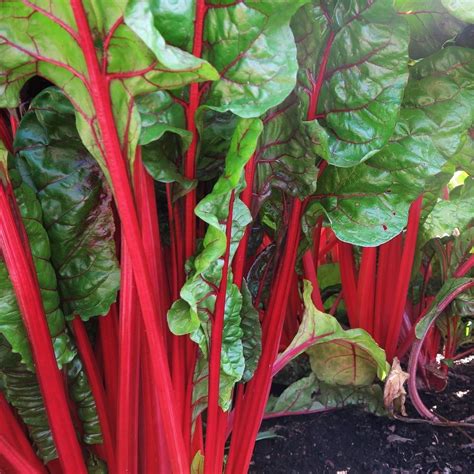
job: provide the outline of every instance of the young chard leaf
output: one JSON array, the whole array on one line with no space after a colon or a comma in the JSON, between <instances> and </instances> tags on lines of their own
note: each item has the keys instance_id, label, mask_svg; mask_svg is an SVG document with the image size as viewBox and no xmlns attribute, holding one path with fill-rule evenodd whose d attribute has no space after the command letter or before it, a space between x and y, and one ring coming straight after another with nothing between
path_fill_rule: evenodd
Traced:
<instances>
[{"instance_id":1,"label":"young chard leaf","mask_svg":"<svg viewBox=\"0 0 474 474\"><path fill-rule=\"evenodd\" d=\"M237 125L226 160L224 172L215 185L212 191L196 207L195 214L209 225L203 243L203 247L192 262L192 268L188 278L180 292L181 299L177 300L168 312L168 321L171 331L177 334L191 334L191 338L199 344L203 357L207 358L212 325L211 319L215 309L216 294L222 277L223 257L226 247L226 223L230 217L232 225L229 258L230 264L246 226L252 220L249 211L238 197L242 187L243 168L254 152L262 127L261 121L257 119L241 119ZM231 390L234 384L242 378L245 366L242 341L241 317L242 297L237 286L232 283L232 275L229 271L225 306L222 353L221 358L221 377L220 404L225 410L229 407ZM233 214L229 214L231 199L233 199Z\"/></svg>"}]
</instances>

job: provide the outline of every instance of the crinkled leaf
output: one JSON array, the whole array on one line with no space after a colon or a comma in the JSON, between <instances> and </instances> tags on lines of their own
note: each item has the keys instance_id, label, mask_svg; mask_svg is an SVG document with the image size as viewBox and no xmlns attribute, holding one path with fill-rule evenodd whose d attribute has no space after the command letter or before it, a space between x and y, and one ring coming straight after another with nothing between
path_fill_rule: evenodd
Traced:
<instances>
[{"instance_id":1,"label":"crinkled leaf","mask_svg":"<svg viewBox=\"0 0 474 474\"><path fill-rule=\"evenodd\" d=\"M443 5L449 12L453 16L462 21L469 23L474 23L474 7L471 0L441 0Z\"/></svg>"},{"instance_id":2,"label":"crinkled leaf","mask_svg":"<svg viewBox=\"0 0 474 474\"><path fill-rule=\"evenodd\" d=\"M257 117L284 100L295 86L297 67L295 42L289 24L292 14L310 0L281 1L277 2L248 0L236 2L215 0L207 2L203 28L203 46L202 57L210 63L218 71L219 79L207 87L202 102L220 112L231 111L240 117ZM143 28L143 20L152 14L154 25L170 43L191 50L194 33L194 16L195 2L191 0L178 2L151 0L134 0L131 5L141 5L142 9L137 23L130 26L138 32Z\"/></svg>"},{"instance_id":3,"label":"crinkled leaf","mask_svg":"<svg viewBox=\"0 0 474 474\"><path fill-rule=\"evenodd\" d=\"M382 391L379 385L375 384L367 387L341 386L335 386L327 384L317 379L316 374L312 373L310 375L299 380L288 387L284 391L279 397L270 397L269 401L266 408L266 414L273 416L310 413L348 406L355 405L364 407L369 412L380 415L384 414Z\"/></svg>"},{"instance_id":4,"label":"crinkled leaf","mask_svg":"<svg viewBox=\"0 0 474 474\"><path fill-rule=\"evenodd\" d=\"M378 245L397 235L406 224L409 206L423 190L427 179L440 172L446 160L458 153L467 137L467 131L471 125L473 116L474 52L461 48L452 47L444 50L435 56L422 61L416 65L405 92L403 107L394 133L383 150L364 163L348 169L328 167L320 179L315 197L319 201L307 211L320 213L322 206L338 238L357 245L372 246Z\"/></svg>"},{"instance_id":5,"label":"crinkled leaf","mask_svg":"<svg viewBox=\"0 0 474 474\"><path fill-rule=\"evenodd\" d=\"M259 296L261 303L265 304L269 296L275 268L276 245L270 244L258 254L248 272L247 281L248 287L254 300Z\"/></svg>"},{"instance_id":6,"label":"crinkled leaf","mask_svg":"<svg viewBox=\"0 0 474 474\"><path fill-rule=\"evenodd\" d=\"M40 204L35 193L21 178L16 169L10 168L9 173L12 184L30 246L34 264L36 269L43 304L58 364L59 367L73 359L74 353L69 336L65 333L65 319L61 308L55 272L50 262L51 256L51 249L47 233L43 225L43 216ZM0 332L12 347L13 352L20 354L22 361L30 370L34 370L33 362L27 335L6 266L2 258L0 256Z\"/></svg>"},{"instance_id":7,"label":"crinkled leaf","mask_svg":"<svg viewBox=\"0 0 474 474\"><path fill-rule=\"evenodd\" d=\"M386 361L385 353L365 330L359 329L344 330L335 317L320 311L315 307L311 299L312 285L305 279L303 297L305 308L303 318L297 333L290 344L283 353L279 354L275 364L279 369L304 351L309 355L312 369L320 380L331 384L360 386L371 384L376 374L382 381L388 372L389 367Z\"/></svg>"},{"instance_id":8,"label":"crinkled leaf","mask_svg":"<svg viewBox=\"0 0 474 474\"><path fill-rule=\"evenodd\" d=\"M44 405L38 382L35 374L29 370L25 365L21 363L19 355L12 352L11 347L5 339L0 334L0 390L4 393L7 400L16 410L23 423L27 426L29 435L40 458L45 463L57 458L57 454Z\"/></svg>"},{"instance_id":9,"label":"crinkled leaf","mask_svg":"<svg viewBox=\"0 0 474 474\"><path fill-rule=\"evenodd\" d=\"M474 134L474 130L471 129L467 139L461 149L454 156L450 158L449 162L458 169L460 169L472 176L474 176L474 140L473 138Z\"/></svg>"},{"instance_id":10,"label":"crinkled leaf","mask_svg":"<svg viewBox=\"0 0 474 474\"><path fill-rule=\"evenodd\" d=\"M231 240L229 244L229 265L245 230L245 226L252 220L249 211L238 196L243 187L242 180L244 166L253 154L262 128L262 122L257 119L241 119L237 124L226 160L223 174L216 182L211 193L202 199L195 209L196 215L209 225L205 235L200 252L193 258L188 278L180 292L181 298L174 303L168 313L168 321L171 331L177 334L191 334L191 339L199 345L203 355L207 359L212 327L210 316L214 313L217 289L222 277L223 257L227 244L226 231L227 223L231 224ZM242 339L241 318L242 296L237 286L232 283L232 272L229 271L225 304L219 402L223 409L229 409L231 391L234 384L242 378L245 366Z\"/></svg>"},{"instance_id":11,"label":"crinkled leaf","mask_svg":"<svg viewBox=\"0 0 474 474\"><path fill-rule=\"evenodd\" d=\"M119 286L119 270L115 252L114 232L115 228L111 203L112 197L103 175L95 161L84 147L76 130L74 109L63 93L57 88L48 88L34 99L28 112L23 118L15 139L15 147L24 164L22 168L25 178L33 186L42 209L44 224L51 246L51 262L56 272L62 308L65 316L70 318L77 314L86 320L93 316L106 314L111 304L115 301Z\"/></svg>"},{"instance_id":12,"label":"crinkled leaf","mask_svg":"<svg viewBox=\"0 0 474 474\"><path fill-rule=\"evenodd\" d=\"M261 195L268 194L269 187L276 187L292 196L296 196L302 199L313 193L316 189L316 179L318 171L316 166L317 156L316 157L317 147L312 139L311 129L312 123L300 123L298 107L293 96L277 108L270 111L264 119L264 128L255 157L257 166L257 192Z\"/></svg>"},{"instance_id":13,"label":"crinkled leaf","mask_svg":"<svg viewBox=\"0 0 474 474\"><path fill-rule=\"evenodd\" d=\"M41 459L46 463L57 458L57 454L38 382L36 375L20 362L20 356L11 351L11 347L5 339L0 334L0 387L10 404L15 407L21 419L25 424ZM98 444L102 442L100 426L94 400L80 360L76 355L73 360L66 365L68 377L73 377L69 381L71 399L77 403L79 419L82 421L83 439L86 444Z\"/></svg>"},{"instance_id":14,"label":"crinkled leaf","mask_svg":"<svg viewBox=\"0 0 474 474\"><path fill-rule=\"evenodd\" d=\"M339 166L353 166L367 159L383 147L394 130L408 75L407 65L408 57L407 46L408 32L404 20L397 15L389 0L360 0L349 3L333 1L315 3L306 6L296 15L292 24L297 41L300 66L298 93L304 104L304 109L311 107L309 97L317 84L322 83L315 110L317 122L313 125L314 135L319 137L319 154L332 164Z\"/></svg>"},{"instance_id":15,"label":"crinkled leaf","mask_svg":"<svg viewBox=\"0 0 474 474\"><path fill-rule=\"evenodd\" d=\"M212 66L204 60L191 55L180 49L166 44L165 40L157 27L159 23L153 13L154 2L147 0L129 0L127 6L124 17L126 23L141 39L146 45L155 55L158 61L174 71L179 71L183 74L187 74L196 73L210 80L215 80L219 78L218 74Z\"/></svg>"},{"instance_id":16,"label":"crinkled leaf","mask_svg":"<svg viewBox=\"0 0 474 474\"><path fill-rule=\"evenodd\" d=\"M192 134L185 129L186 125L185 114L182 106L174 101L172 95L164 91L158 91L138 97L136 101L142 124L141 133L139 142L142 146L142 160L148 171L155 180L165 183L176 182L180 188L173 196L177 197L185 193L196 185L196 181L185 178L179 169L178 163L192 139Z\"/></svg>"},{"instance_id":17,"label":"crinkled leaf","mask_svg":"<svg viewBox=\"0 0 474 474\"><path fill-rule=\"evenodd\" d=\"M454 235L453 233L463 232L472 222L474 218L472 210L474 209L474 183L472 178L467 183L456 188L457 193L451 192L449 200L439 200L425 221L422 230L422 242L426 242L431 239Z\"/></svg>"},{"instance_id":18,"label":"crinkled leaf","mask_svg":"<svg viewBox=\"0 0 474 474\"><path fill-rule=\"evenodd\" d=\"M177 134L181 137L185 144L189 144L191 140L191 136L190 132L186 130L186 122L184 110L182 106L173 100L173 96L165 91L157 91L137 97L136 102L141 121L141 132L139 141L140 145L146 145L159 139L167 132L171 132Z\"/></svg>"},{"instance_id":19,"label":"crinkled leaf","mask_svg":"<svg viewBox=\"0 0 474 474\"><path fill-rule=\"evenodd\" d=\"M451 274L454 274L458 267L466 261L474 252L474 226L464 230L459 236L454 239L454 243L451 249L450 267L449 270ZM471 273L473 273L474 269L470 269ZM468 273L466 276L470 276Z\"/></svg>"},{"instance_id":20,"label":"crinkled leaf","mask_svg":"<svg viewBox=\"0 0 474 474\"><path fill-rule=\"evenodd\" d=\"M407 20L410 30L410 42L409 49L410 57L417 59L428 56L437 51L446 42L452 39L463 30L464 24L449 14L442 4L443 0L395 0L394 5L396 9Z\"/></svg>"},{"instance_id":21,"label":"crinkled leaf","mask_svg":"<svg viewBox=\"0 0 474 474\"><path fill-rule=\"evenodd\" d=\"M21 86L33 75L40 75L63 89L73 104L76 111L77 126L82 140L91 153L105 169L105 155L102 136L99 128L84 55L77 38L81 39L84 32L78 31L70 2L55 2L39 6L35 3L11 0L2 4L2 23L0 29L0 107L16 107ZM160 89L179 88L191 82L216 79L215 70L205 62L166 44L150 23L150 17L144 8L143 16L137 26L133 3L129 7L127 20L138 28L138 36L124 22L125 0L111 2L107 0L97 0L92 4L85 4L87 19L96 47L96 53L103 73L108 75L112 109L116 129L126 157L133 161L140 130L140 119L133 99L136 95Z\"/></svg>"},{"instance_id":22,"label":"crinkled leaf","mask_svg":"<svg viewBox=\"0 0 474 474\"><path fill-rule=\"evenodd\" d=\"M243 383L249 381L252 377L257 367L262 348L261 342L262 334L258 311L253 306L252 301L252 297L244 279L241 289L242 297L241 322L243 351L245 362L245 367L242 379Z\"/></svg>"},{"instance_id":23,"label":"crinkled leaf","mask_svg":"<svg viewBox=\"0 0 474 474\"><path fill-rule=\"evenodd\" d=\"M76 404L78 416L82 423L83 433L83 439L86 444L101 444L103 441L100 424L95 403L88 380L84 371L82 361L76 356L67 366L67 372L69 392L71 398Z\"/></svg>"},{"instance_id":24,"label":"crinkled leaf","mask_svg":"<svg viewBox=\"0 0 474 474\"><path fill-rule=\"evenodd\" d=\"M298 0L281 2L257 1L248 1L229 4L227 8L221 8L228 2L220 1L213 1L207 15L204 32L204 38L207 46L204 50L204 57L216 67L220 75L220 80L211 85L206 103L221 112L229 110L242 117L257 117L285 99L293 89L296 81L297 66L295 42L289 24L291 16L309 0ZM213 5L221 7L212 9Z\"/></svg>"}]
</instances>

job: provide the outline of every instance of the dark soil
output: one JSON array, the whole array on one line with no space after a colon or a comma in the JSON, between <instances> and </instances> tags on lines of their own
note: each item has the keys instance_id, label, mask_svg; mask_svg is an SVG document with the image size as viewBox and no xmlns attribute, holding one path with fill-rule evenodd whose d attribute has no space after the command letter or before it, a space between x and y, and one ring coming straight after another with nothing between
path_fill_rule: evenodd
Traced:
<instances>
[{"instance_id":1,"label":"dark soil","mask_svg":"<svg viewBox=\"0 0 474 474\"><path fill-rule=\"evenodd\" d=\"M347 408L336 411L319 414L270 420L262 425L262 430L273 428L280 437L257 442L254 457L250 469L251 474L296 474L343 473L379 474L443 473L474 473L474 430L467 431L450 427L435 427L431 425L407 423L373 415L356 408ZM467 364L458 364L450 373L448 385L444 392L421 394L425 404L447 419L458 420L472 416L474 409L474 359ZM415 417L414 409L408 405L409 416Z\"/></svg>"}]
</instances>

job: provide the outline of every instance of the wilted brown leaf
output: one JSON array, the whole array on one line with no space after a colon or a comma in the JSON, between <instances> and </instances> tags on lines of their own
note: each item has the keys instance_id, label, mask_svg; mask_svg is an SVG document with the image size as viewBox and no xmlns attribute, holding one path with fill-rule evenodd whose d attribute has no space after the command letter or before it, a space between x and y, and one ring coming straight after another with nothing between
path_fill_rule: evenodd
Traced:
<instances>
[{"instance_id":1,"label":"wilted brown leaf","mask_svg":"<svg viewBox=\"0 0 474 474\"><path fill-rule=\"evenodd\" d=\"M391 415L399 413L403 416L408 416L405 409L406 391L403 384L409 379L409 374L403 371L400 365L398 358L394 357L391 370L386 380L384 390L384 405Z\"/></svg>"}]
</instances>

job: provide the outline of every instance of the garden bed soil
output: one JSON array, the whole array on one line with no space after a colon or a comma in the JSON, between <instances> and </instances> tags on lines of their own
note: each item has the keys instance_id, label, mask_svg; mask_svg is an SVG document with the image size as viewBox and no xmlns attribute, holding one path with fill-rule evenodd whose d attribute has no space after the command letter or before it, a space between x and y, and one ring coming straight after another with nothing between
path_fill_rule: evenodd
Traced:
<instances>
[{"instance_id":1,"label":"garden bed soil","mask_svg":"<svg viewBox=\"0 0 474 474\"><path fill-rule=\"evenodd\" d=\"M474 474L474 430L463 430L450 427L437 427L427 424L413 424L376 416L350 407L328 413L281 418L264 422L262 430L273 429L279 437L258 441L250 469L251 474L272 474L367 473L386 474L437 473L441 474L458 473ZM446 390L441 393L421 393L427 407L435 407L436 412L451 420L466 419L474 414L474 357L468 363L457 364L450 373ZM415 417L415 413L408 400L407 405L409 416Z\"/></svg>"}]
</instances>

